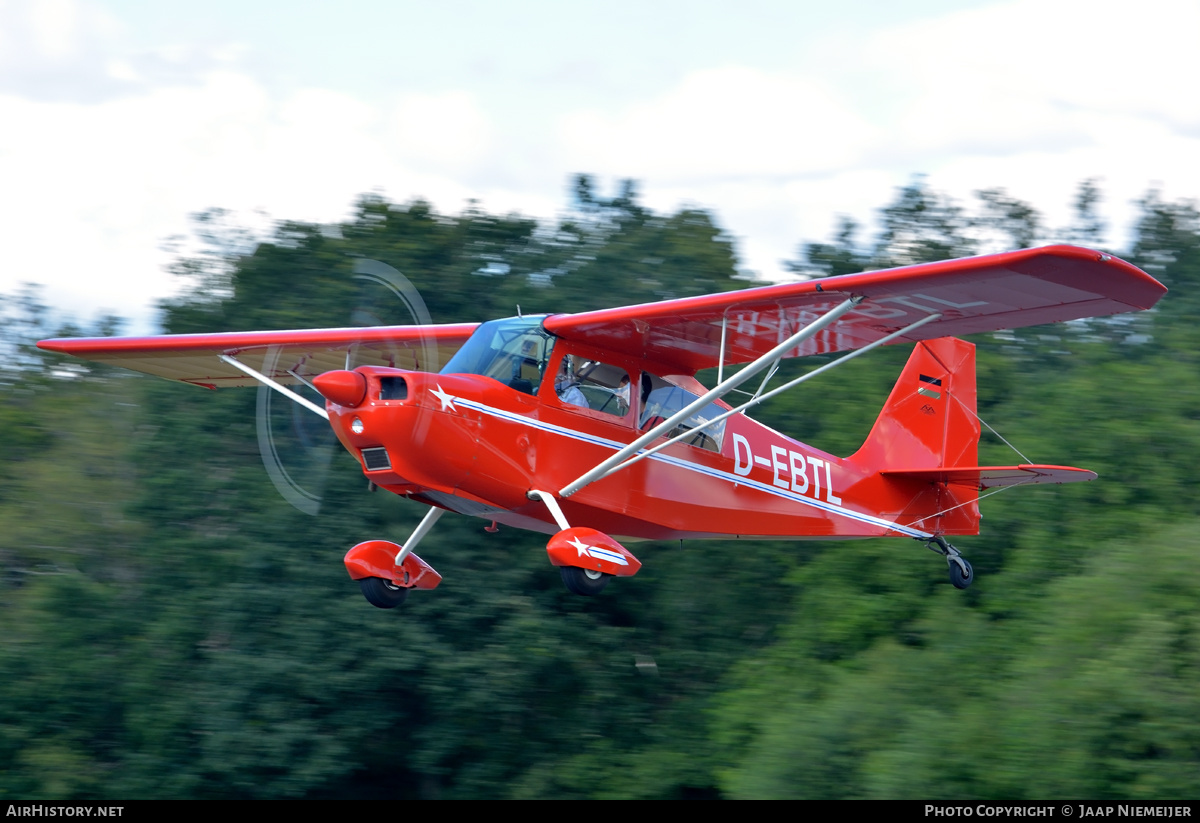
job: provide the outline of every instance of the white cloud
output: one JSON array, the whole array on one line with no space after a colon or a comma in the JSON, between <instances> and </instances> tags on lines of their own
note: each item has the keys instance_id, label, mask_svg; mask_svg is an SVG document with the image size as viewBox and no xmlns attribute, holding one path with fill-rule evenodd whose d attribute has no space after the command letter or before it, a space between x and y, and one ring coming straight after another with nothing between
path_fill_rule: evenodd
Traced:
<instances>
[{"instance_id":1,"label":"white cloud","mask_svg":"<svg viewBox=\"0 0 1200 823\"><path fill-rule=\"evenodd\" d=\"M817 79L742 67L729 67L694 72L663 96L636 103L621 112L580 111L566 114L559 129L565 165L677 184L686 181L713 181L749 175L773 177L813 173L847 166L875 136L869 123L842 103Z\"/></svg>"},{"instance_id":2,"label":"white cloud","mask_svg":"<svg viewBox=\"0 0 1200 823\"><path fill-rule=\"evenodd\" d=\"M263 86L244 74L227 70L210 72L200 85L165 87L96 104L32 102L12 95L0 96L0 122L19 124L0 133L0 173L7 194L0 202L0 235L9 263L0 275L0 292L11 291L20 280L43 281L56 290L55 302L86 316L99 307L142 316L139 325L146 326L145 306L176 288L162 271L170 258L158 249L164 238L188 232L188 215L215 206L231 209L252 223L257 210L281 219L333 222L344 218L355 196L380 188L401 201L418 194L451 211L480 193L465 181L463 171L487 153L489 124L467 96L459 93L403 99L390 114L348 96L324 90L306 89L274 101ZM410 128L404 139L396 139L396 123Z\"/></svg>"},{"instance_id":3,"label":"white cloud","mask_svg":"<svg viewBox=\"0 0 1200 823\"><path fill-rule=\"evenodd\" d=\"M33 44L41 54L52 59L63 59L74 51L78 25L78 5L72 0L41 0L27 7L29 27Z\"/></svg>"},{"instance_id":4,"label":"white cloud","mask_svg":"<svg viewBox=\"0 0 1200 823\"><path fill-rule=\"evenodd\" d=\"M1160 181L1168 198L1200 195L1200 100L1189 88L1199 59L1190 42L1200 27L1200 4L1147 0L1136 7L1052 0L1014 0L833 42L770 70L750 65L712 65L683 74L675 84L647 83L656 92L605 104L539 89L488 95L477 86L432 90L415 85L391 98L375 100L358 91L302 87L280 91L246 68L243 55L262 55L259 43L199 47L187 42L121 51L118 25L81 0L49 0L48 5L0 3L0 181L0 240L7 252L0 293L24 278L61 284L59 303L133 313L174 288L161 270L168 257L157 250L161 239L187 230L187 214L214 206L296 220L341 220L355 196L374 189L402 202L418 195L454 212L472 197L490 211L518 210L548 219L563 206L567 175L583 171L602 179L637 177L648 205L664 212L688 203L711 209L738 240L747 267L776 277L801 242L827 239L839 212L866 222L913 173L928 173L931 185L964 200L977 188L1002 186L1063 224L1074 187L1085 177L1100 177L1113 229L1124 230L1132 217L1129 202ZM33 43L34 8L41 9L40 44L12 51L14 30ZM29 56L32 74L17 76L12 60Z\"/></svg>"},{"instance_id":5,"label":"white cloud","mask_svg":"<svg viewBox=\"0 0 1200 823\"><path fill-rule=\"evenodd\" d=\"M897 139L893 154L908 162L911 172L930 172L930 183L962 197L982 186L1003 186L1047 213L1053 225L1067 221L1071 196L1081 179L1099 177L1106 197L1103 207L1113 228L1109 242L1124 243L1134 215L1129 204L1156 181L1170 181L1179 193L1200 193L1200 169L1189 158L1200 152L1200 99L1190 87L1200 68L1193 40L1200 27L1200 5L1191 0L1148 0L1137 4L1064 0L1016 0L886 30L866 41L861 64L885 79L897 102L878 124Z\"/></svg>"},{"instance_id":6,"label":"white cloud","mask_svg":"<svg viewBox=\"0 0 1200 823\"><path fill-rule=\"evenodd\" d=\"M110 72L110 61L103 55L120 41L121 25L100 6L78 0L9 0L0 4L0 91L14 92L34 98L83 99L113 94L121 90L128 79L119 67L116 76Z\"/></svg>"},{"instance_id":7,"label":"white cloud","mask_svg":"<svg viewBox=\"0 0 1200 823\"><path fill-rule=\"evenodd\" d=\"M1065 0L1015 0L887 30L867 39L861 57L905 103L899 122L907 133L921 121L946 144L956 139L1033 140L1080 132L1078 118L1090 114L1159 119L1179 129L1200 127L1200 100L1189 88L1200 68L1193 41L1200 28L1200 5L1191 0L1147 0L1138 4Z\"/></svg>"},{"instance_id":8,"label":"white cloud","mask_svg":"<svg viewBox=\"0 0 1200 823\"><path fill-rule=\"evenodd\" d=\"M492 127L472 95L462 91L453 91L443 94L410 94L399 100L391 113L387 136L395 152L407 161L454 174L472 170L487 154L492 145Z\"/></svg>"},{"instance_id":9,"label":"white cloud","mask_svg":"<svg viewBox=\"0 0 1200 823\"><path fill-rule=\"evenodd\" d=\"M610 114L582 113L566 118L563 134L570 157L594 157L608 174L642 176L649 188L689 193L687 198L710 204L738 237L748 266L771 276L802 241L826 239L838 212L867 222L913 174L927 173L931 185L965 202L978 188L1002 187L1045 212L1050 227L1066 224L1076 186L1085 178L1100 178L1112 245L1126 243L1135 212L1131 204L1153 184L1166 181L1168 197L1200 193L1200 100L1190 87L1200 62L1191 41L1200 29L1200 3L1154 0L1136 5L1045 0L1016 0L886 29L860 40L832 42L809 60L807 71L771 72L742 68L697 72L658 98Z\"/></svg>"}]
</instances>

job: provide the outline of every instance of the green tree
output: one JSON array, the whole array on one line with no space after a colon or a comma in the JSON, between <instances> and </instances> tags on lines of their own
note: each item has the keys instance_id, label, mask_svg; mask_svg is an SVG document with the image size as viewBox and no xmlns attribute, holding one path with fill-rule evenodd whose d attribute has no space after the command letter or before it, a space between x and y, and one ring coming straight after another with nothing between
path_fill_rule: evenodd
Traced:
<instances>
[{"instance_id":1,"label":"green tree","mask_svg":"<svg viewBox=\"0 0 1200 823\"><path fill-rule=\"evenodd\" d=\"M1034 459L1090 466L1102 475L1093 485L1016 490L984 502L984 534L963 541L981 577L968 592L950 590L940 561L910 541L641 544L645 568L606 597L581 600L563 591L535 536L513 530L487 535L480 520L448 515L420 551L446 578L436 593L417 592L394 614L369 609L340 567L339 555L361 538L405 539L422 511L393 495L369 494L353 459L331 460L320 517L305 517L271 491L259 458L252 392L211 392L105 369L75 367L27 348L46 321L2 329L33 358L0 374L0 587L0 791L23 798L186 797L766 797L1163 797L1195 795L1197 738L1194 495L1200 412L1188 284L1200 281L1200 225L1194 205L1147 195L1131 256L1172 287L1161 308L1132 323L977 339L981 413ZM435 321L483 320L522 311L572 311L739 287L733 244L712 215L695 209L660 215L640 205L632 183L603 198L591 178L576 179L570 212L551 226L470 206L456 216L369 196L338 226L285 223L252 237L218 211L204 216L197 254L178 263L193 289L165 307L172 332L409 322L354 275L363 257L393 265L421 289ZM799 274L838 274L863 265L936 259L996 241L1051 235L1031 208L993 189L962 210L917 179L883 210L876 242L867 247L849 222L797 264ZM860 443L908 353L899 347L856 362L838 375L837 402L800 392L778 399L763 414L783 430L844 454ZM984 443L984 462L1011 462L1000 444Z\"/></svg>"}]
</instances>

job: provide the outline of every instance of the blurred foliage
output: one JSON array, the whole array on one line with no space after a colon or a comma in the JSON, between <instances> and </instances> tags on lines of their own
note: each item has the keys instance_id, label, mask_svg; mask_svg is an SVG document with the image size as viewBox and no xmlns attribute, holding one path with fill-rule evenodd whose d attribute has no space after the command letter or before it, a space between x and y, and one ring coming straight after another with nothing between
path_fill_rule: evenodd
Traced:
<instances>
[{"instance_id":1,"label":"blurred foliage","mask_svg":"<svg viewBox=\"0 0 1200 823\"><path fill-rule=\"evenodd\" d=\"M339 554L363 538L405 539L422 511L392 495L367 495L356 462L336 455L323 482L322 515L308 518L282 501L267 481L257 446L253 391L210 392L51 357L30 344L54 333L33 287L0 303L7 365L0 372L0 797L65 800L149 797L688 797L1157 798L1194 796L1200 788L1200 656L1198 503L1191 492L1200 445L1200 395L1193 319L1200 307L1200 216L1194 205L1147 193L1129 258L1172 288L1160 309L1140 315L978 337L979 411L1036 461L1094 467L1102 479L1084 486L1022 490L984 502L984 534L962 542L981 577L966 593L949 587L943 562L909 541L640 544L643 572L591 600L566 593L535 536L456 516L443 519L421 550L446 578L435 593L417 592L395 613L370 609L344 574ZM436 323L587 309L740 288L733 245L712 214L691 208L659 215L641 205L632 181L605 198L588 176L572 180L570 210L552 225L469 207L456 216L367 196L340 226L280 223L268 237L252 238L219 209L197 216L198 251L175 265L190 291L162 307L169 333L411 322L397 301L372 300L352 271L362 258L389 263L417 285ZM1033 208L994 188L961 207L916 179L883 208L873 241L844 219L830 242L806 244L791 269L808 277L912 263L1066 237L1102 245L1096 183L1081 183L1073 225L1052 233ZM842 455L859 446L908 353L890 348L840 370L836 408L818 391L798 390L768 403L759 416L789 434ZM984 440L984 462L1011 462L1000 442ZM79 333L113 333L112 319ZM787 362L785 376L813 365Z\"/></svg>"}]
</instances>

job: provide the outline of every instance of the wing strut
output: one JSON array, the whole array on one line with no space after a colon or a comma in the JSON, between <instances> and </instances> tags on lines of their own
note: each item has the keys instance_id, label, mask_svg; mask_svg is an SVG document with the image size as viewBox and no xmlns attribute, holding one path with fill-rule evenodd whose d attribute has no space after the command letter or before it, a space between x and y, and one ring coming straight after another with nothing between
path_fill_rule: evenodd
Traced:
<instances>
[{"instance_id":1,"label":"wing strut","mask_svg":"<svg viewBox=\"0 0 1200 823\"><path fill-rule=\"evenodd\" d=\"M294 401L317 414L328 421L330 419L326 410L272 379L230 356L225 354L218 354L219 359L236 368L254 379Z\"/></svg>"},{"instance_id":2,"label":"wing strut","mask_svg":"<svg viewBox=\"0 0 1200 823\"><path fill-rule=\"evenodd\" d=\"M808 372L761 396L757 393L752 399L733 409L725 412L679 434L607 470L596 479L603 479L644 459L681 440L695 437L697 433L787 390L817 375L841 365L845 362L889 342L941 317L941 313L930 315L888 335Z\"/></svg>"},{"instance_id":3,"label":"wing strut","mask_svg":"<svg viewBox=\"0 0 1200 823\"><path fill-rule=\"evenodd\" d=\"M717 386L635 440L559 491L559 497L568 497L600 478L645 446L715 400L723 396L762 370L772 365L788 351L833 323L843 315L856 307L865 298L861 295L850 297L728 378L721 382Z\"/></svg>"},{"instance_id":4,"label":"wing strut","mask_svg":"<svg viewBox=\"0 0 1200 823\"><path fill-rule=\"evenodd\" d=\"M723 380L724 362L726 346L728 315L728 309L722 314L721 340L718 367L717 381L719 385Z\"/></svg>"}]
</instances>

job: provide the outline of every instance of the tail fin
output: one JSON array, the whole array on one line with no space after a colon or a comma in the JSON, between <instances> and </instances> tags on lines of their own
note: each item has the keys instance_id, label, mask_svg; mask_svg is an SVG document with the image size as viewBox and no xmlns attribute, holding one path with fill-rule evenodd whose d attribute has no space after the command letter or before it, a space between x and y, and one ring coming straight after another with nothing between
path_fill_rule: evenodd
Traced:
<instances>
[{"instance_id":1,"label":"tail fin","mask_svg":"<svg viewBox=\"0 0 1200 823\"><path fill-rule=\"evenodd\" d=\"M898 492L912 492L898 495L908 502L895 514L900 521L938 533L971 534L978 533L977 487L928 482L915 478L895 477L894 473L955 467L977 467L980 424L976 415L975 345L950 337L918 342L863 446L849 460L869 470L888 473Z\"/></svg>"},{"instance_id":2,"label":"tail fin","mask_svg":"<svg viewBox=\"0 0 1200 823\"><path fill-rule=\"evenodd\" d=\"M980 428L976 414L975 346L957 338L938 338L917 344L864 444L854 457L880 470L908 470L977 465Z\"/></svg>"}]
</instances>

